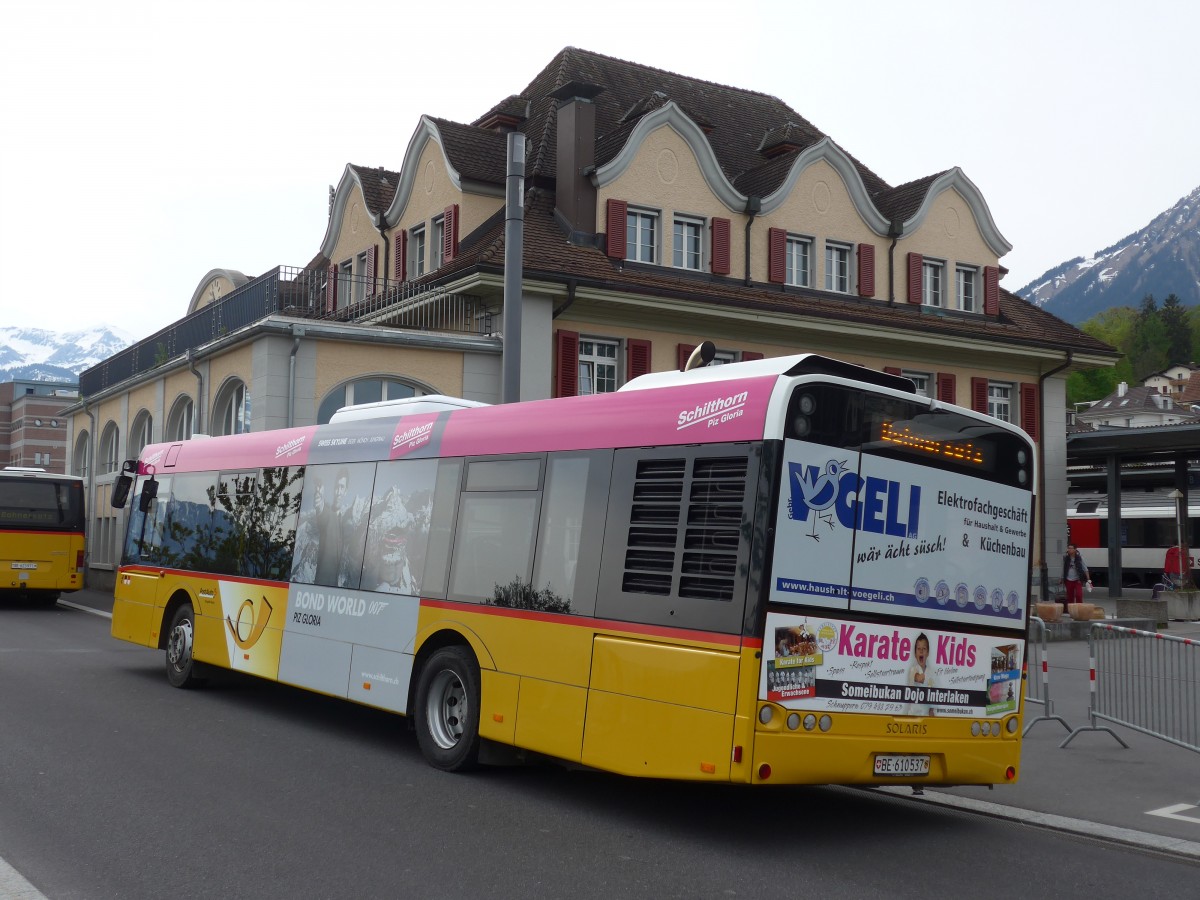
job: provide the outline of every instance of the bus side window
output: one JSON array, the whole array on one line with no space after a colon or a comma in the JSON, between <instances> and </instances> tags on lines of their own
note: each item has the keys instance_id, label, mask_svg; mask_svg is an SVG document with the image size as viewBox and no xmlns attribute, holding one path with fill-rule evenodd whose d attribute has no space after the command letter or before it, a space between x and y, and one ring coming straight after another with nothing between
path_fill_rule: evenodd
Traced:
<instances>
[{"instance_id":1,"label":"bus side window","mask_svg":"<svg viewBox=\"0 0 1200 900\"><path fill-rule=\"evenodd\" d=\"M438 469L437 459L408 459L380 463L377 470L370 512L361 585L363 589L414 596L420 595L430 527L430 521Z\"/></svg>"},{"instance_id":2,"label":"bus side window","mask_svg":"<svg viewBox=\"0 0 1200 900\"><path fill-rule=\"evenodd\" d=\"M582 453L553 453L549 456L532 587L548 604L557 598L562 601L562 611L580 615L591 615L595 612L597 584L613 450Z\"/></svg>"},{"instance_id":3,"label":"bus side window","mask_svg":"<svg viewBox=\"0 0 1200 900\"><path fill-rule=\"evenodd\" d=\"M430 521L430 529L421 582L422 596L445 599L451 549L455 529L463 467L462 460L458 459L439 460Z\"/></svg>"},{"instance_id":4,"label":"bus side window","mask_svg":"<svg viewBox=\"0 0 1200 900\"><path fill-rule=\"evenodd\" d=\"M467 461L466 490L461 494L450 580L450 599L494 604L498 606L561 612L562 599L542 597L531 581L532 560L538 522L543 458L539 456L514 459L484 459Z\"/></svg>"}]
</instances>

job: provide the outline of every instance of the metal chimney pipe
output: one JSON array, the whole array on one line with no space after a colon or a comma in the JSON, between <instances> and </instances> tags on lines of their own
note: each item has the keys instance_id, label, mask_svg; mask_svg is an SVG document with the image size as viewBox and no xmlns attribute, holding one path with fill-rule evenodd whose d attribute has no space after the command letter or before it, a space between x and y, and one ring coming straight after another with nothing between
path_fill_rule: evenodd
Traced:
<instances>
[{"instance_id":1,"label":"metal chimney pipe","mask_svg":"<svg viewBox=\"0 0 1200 900\"><path fill-rule=\"evenodd\" d=\"M507 173L506 180L504 277L503 300L502 403L518 402L521 398L521 347L522 313L524 193L525 156L525 134L513 130L507 136Z\"/></svg>"}]
</instances>

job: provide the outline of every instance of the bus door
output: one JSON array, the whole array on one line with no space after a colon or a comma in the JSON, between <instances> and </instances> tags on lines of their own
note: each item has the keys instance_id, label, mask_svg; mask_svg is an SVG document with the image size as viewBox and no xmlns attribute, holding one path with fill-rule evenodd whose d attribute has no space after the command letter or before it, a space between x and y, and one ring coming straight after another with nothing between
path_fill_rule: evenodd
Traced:
<instances>
[{"instance_id":1,"label":"bus door","mask_svg":"<svg viewBox=\"0 0 1200 900\"><path fill-rule=\"evenodd\" d=\"M149 478L141 477L134 480L128 503L129 521L115 595L112 633L114 637L150 646L158 646L157 621L153 611L164 602L158 597L162 587L163 546L169 498L171 494L171 476L157 477L158 492L153 498L147 497L147 509L142 509L142 492Z\"/></svg>"}]
</instances>

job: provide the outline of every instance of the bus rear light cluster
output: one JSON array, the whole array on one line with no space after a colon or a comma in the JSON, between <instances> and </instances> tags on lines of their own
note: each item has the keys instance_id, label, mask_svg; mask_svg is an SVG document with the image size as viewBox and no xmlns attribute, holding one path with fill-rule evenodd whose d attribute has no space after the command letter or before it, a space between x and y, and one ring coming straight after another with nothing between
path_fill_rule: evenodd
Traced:
<instances>
[{"instance_id":1,"label":"bus rear light cluster","mask_svg":"<svg viewBox=\"0 0 1200 900\"><path fill-rule=\"evenodd\" d=\"M982 722L976 721L972 723L971 730L972 736L989 736L998 737L1001 731L999 722ZM1015 730L1010 726L1010 732ZM1016 722L1013 718L1012 722Z\"/></svg>"},{"instance_id":2,"label":"bus rear light cluster","mask_svg":"<svg viewBox=\"0 0 1200 900\"><path fill-rule=\"evenodd\" d=\"M1018 720L1016 716L1011 716L1006 722L1006 729L1009 734L1015 734L1019 726Z\"/></svg>"}]
</instances>

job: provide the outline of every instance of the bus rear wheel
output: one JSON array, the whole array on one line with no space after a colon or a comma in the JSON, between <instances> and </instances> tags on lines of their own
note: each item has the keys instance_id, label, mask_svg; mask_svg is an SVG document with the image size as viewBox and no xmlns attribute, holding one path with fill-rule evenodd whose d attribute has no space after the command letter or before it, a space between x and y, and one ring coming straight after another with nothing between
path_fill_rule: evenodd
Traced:
<instances>
[{"instance_id":1,"label":"bus rear wheel","mask_svg":"<svg viewBox=\"0 0 1200 900\"><path fill-rule=\"evenodd\" d=\"M417 687L415 710L415 722L418 744L427 761L436 768L446 771L465 771L478 765L479 748L480 676L478 664L471 652L461 647L444 647L433 654L422 668Z\"/></svg>"},{"instance_id":2,"label":"bus rear wheel","mask_svg":"<svg viewBox=\"0 0 1200 900\"><path fill-rule=\"evenodd\" d=\"M166 651L166 672L169 683L176 688L189 688L197 685L201 682L196 673L196 666L193 657L194 615L191 605L185 604L175 611L167 634Z\"/></svg>"}]
</instances>

